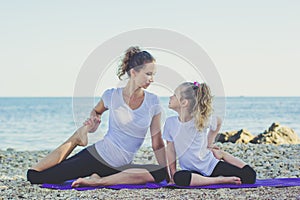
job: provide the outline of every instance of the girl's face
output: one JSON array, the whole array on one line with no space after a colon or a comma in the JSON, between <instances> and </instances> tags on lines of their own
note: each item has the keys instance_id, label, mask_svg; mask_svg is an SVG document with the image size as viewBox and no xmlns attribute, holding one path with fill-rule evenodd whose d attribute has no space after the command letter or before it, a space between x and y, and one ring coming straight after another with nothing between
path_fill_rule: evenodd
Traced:
<instances>
[{"instance_id":1,"label":"girl's face","mask_svg":"<svg viewBox=\"0 0 300 200\"><path fill-rule=\"evenodd\" d=\"M177 89L175 90L173 95L170 98L168 107L171 109L173 109L175 111L179 111L180 109L180 92L179 88L175 88Z\"/></svg>"},{"instance_id":2,"label":"girl's face","mask_svg":"<svg viewBox=\"0 0 300 200\"><path fill-rule=\"evenodd\" d=\"M144 67L137 72L138 71L134 71L134 79L137 86L146 89L154 80L154 76L156 73L156 67L154 63L149 63L144 65L146 66Z\"/></svg>"}]
</instances>

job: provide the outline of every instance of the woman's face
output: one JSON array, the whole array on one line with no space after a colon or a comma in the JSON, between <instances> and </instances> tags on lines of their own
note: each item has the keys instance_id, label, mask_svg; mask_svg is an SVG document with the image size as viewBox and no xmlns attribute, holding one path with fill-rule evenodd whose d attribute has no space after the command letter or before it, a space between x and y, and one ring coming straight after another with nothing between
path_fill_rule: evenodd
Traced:
<instances>
[{"instance_id":1,"label":"woman's face","mask_svg":"<svg viewBox=\"0 0 300 200\"><path fill-rule=\"evenodd\" d=\"M144 67L137 72L138 71L134 71L134 79L137 86L146 89L154 80L154 76L156 73L156 68L155 63L149 63L144 65L146 66Z\"/></svg>"}]
</instances>

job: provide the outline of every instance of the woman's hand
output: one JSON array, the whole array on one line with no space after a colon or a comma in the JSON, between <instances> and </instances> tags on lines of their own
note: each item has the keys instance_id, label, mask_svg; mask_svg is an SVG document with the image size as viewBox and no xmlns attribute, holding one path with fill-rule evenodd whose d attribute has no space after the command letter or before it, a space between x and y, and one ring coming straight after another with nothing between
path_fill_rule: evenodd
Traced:
<instances>
[{"instance_id":1,"label":"woman's hand","mask_svg":"<svg viewBox=\"0 0 300 200\"><path fill-rule=\"evenodd\" d=\"M168 186L169 185L175 184L174 180L172 179L171 178L168 182Z\"/></svg>"},{"instance_id":2,"label":"woman's hand","mask_svg":"<svg viewBox=\"0 0 300 200\"><path fill-rule=\"evenodd\" d=\"M100 114L97 113L95 109L93 109L90 114L90 118L98 118L100 121L100 116L99 118Z\"/></svg>"},{"instance_id":3,"label":"woman's hand","mask_svg":"<svg viewBox=\"0 0 300 200\"><path fill-rule=\"evenodd\" d=\"M87 126L90 126L89 132L92 133L94 133L97 129L99 126L101 121L100 116L96 111L97 110L93 109L90 114L90 118L86 120L83 124Z\"/></svg>"},{"instance_id":4,"label":"woman's hand","mask_svg":"<svg viewBox=\"0 0 300 200\"><path fill-rule=\"evenodd\" d=\"M85 126L89 126L89 131L87 132L91 133L94 133L97 129L99 126L101 121L99 117L97 116L91 116L91 118L89 118L83 123Z\"/></svg>"}]
</instances>

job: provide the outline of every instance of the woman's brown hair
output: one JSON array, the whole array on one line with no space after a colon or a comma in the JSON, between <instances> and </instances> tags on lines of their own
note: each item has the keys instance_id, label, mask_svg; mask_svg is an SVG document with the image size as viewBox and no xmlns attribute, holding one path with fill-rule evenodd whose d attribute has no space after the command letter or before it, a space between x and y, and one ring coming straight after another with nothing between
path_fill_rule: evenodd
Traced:
<instances>
[{"instance_id":1,"label":"woman's brown hair","mask_svg":"<svg viewBox=\"0 0 300 200\"><path fill-rule=\"evenodd\" d=\"M137 71L138 71L144 67L144 64L155 62L155 60L151 54L149 52L145 51L141 51L141 50L139 47L135 46L136 47L131 47L127 49L120 65L119 66L117 74L119 79L121 80L121 78L126 72L130 78L130 70L133 69Z\"/></svg>"}]
</instances>

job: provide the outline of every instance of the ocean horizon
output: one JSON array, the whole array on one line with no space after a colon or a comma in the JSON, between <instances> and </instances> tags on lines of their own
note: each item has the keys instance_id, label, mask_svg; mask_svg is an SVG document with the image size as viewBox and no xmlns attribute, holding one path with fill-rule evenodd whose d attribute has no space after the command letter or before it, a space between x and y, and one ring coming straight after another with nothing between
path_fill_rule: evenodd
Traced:
<instances>
[{"instance_id":1,"label":"ocean horizon","mask_svg":"<svg viewBox=\"0 0 300 200\"><path fill-rule=\"evenodd\" d=\"M69 137L82 123L88 117L91 110L100 98L88 97L78 97L73 99L72 97L0 97L0 136L1 140L0 149L5 151L8 147L17 150L52 150ZM263 132L269 128L274 121L284 126L291 128L300 136L300 97L261 97L239 96L233 96L225 98L225 115L222 127L220 132L245 129L256 135ZM106 132L108 125L108 111L102 115L102 122L97 131L89 134L89 145L102 138ZM169 97L160 97L161 104L163 108L162 127L164 122L165 118L177 114L168 108ZM149 133L143 145L148 146L151 144L150 139Z\"/></svg>"}]
</instances>

